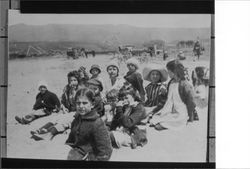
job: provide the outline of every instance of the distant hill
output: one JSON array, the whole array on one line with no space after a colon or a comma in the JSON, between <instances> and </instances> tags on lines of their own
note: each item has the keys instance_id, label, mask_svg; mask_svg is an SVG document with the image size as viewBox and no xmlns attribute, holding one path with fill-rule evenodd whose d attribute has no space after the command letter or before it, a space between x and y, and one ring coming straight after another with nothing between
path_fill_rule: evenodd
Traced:
<instances>
[{"instance_id":1,"label":"distant hill","mask_svg":"<svg viewBox=\"0 0 250 169\"><path fill-rule=\"evenodd\" d=\"M65 42L69 41L74 42L78 42L96 44L104 44L107 46L116 46L122 44L141 44L147 41L156 39L165 40L169 42L181 40L195 40L198 35L202 39L210 39L210 28L145 28L137 27L126 25L71 25L51 24L39 26L20 24L9 26L9 38L10 42L41 42L45 41L50 42Z\"/></svg>"}]
</instances>

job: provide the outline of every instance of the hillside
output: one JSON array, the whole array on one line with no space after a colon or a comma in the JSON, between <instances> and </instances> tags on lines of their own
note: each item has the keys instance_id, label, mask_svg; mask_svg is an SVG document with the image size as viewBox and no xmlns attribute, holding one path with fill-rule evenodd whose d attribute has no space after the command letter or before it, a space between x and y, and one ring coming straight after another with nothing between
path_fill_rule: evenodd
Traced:
<instances>
[{"instance_id":1,"label":"hillside","mask_svg":"<svg viewBox=\"0 0 250 169\"><path fill-rule=\"evenodd\" d=\"M136 27L125 25L67 25L51 24L38 26L21 24L9 26L9 38L10 42L38 42L45 41L54 42L69 41L73 42L94 43L100 43L105 44L109 46L116 46L120 44L141 44L144 42L156 39L166 40L168 42L179 40L194 40L198 36L202 39L209 39L210 35L210 28L146 28Z\"/></svg>"}]
</instances>

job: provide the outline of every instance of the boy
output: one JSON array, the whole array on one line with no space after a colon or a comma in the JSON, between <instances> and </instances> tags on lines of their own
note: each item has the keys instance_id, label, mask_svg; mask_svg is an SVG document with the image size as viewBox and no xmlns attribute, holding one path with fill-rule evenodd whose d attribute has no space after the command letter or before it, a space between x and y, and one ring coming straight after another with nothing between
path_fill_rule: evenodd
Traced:
<instances>
[{"instance_id":1,"label":"boy","mask_svg":"<svg viewBox=\"0 0 250 169\"><path fill-rule=\"evenodd\" d=\"M38 90L40 91L37 95L35 104L34 104L32 112L27 115L26 115L23 117L15 116L16 121L20 123L21 124L28 124L37 119L42 117L47 116L54 112L56 113L59 112L60 108L60 102L58 98L55 93L50 92L47 88L48 86L46 82L42 81L41 81L38 86Z\"/></svg>"},{"instance_id":2,"label":"boy","mask_svg":"<svg viewBox=\"0 0 250 169\"><path fill-rule=\"evenodd\" d=\"M113 146L119 148L122 146L128 146L130 145L133 149L137 147L138 145L143 146L147 143L146 132L145 130L141 130L138 128L138 124L146 117L145 109L143 105L140 101L135 91L136 90L132 88L132 89L125 90L121 90L119 94L119 100L120 100L116 105L116 112L113 119L110 127L111 133L111 139Z\"/></svg>"},{"instance_id":3,"label":"boy","mask_svg":"<svg viewBox=\"0 0 250 169\"><path fill-rule=\"evenodd\" d=\"M89 89L93 90L95 94L94 110L95 108L97 112L100 116L101 117L105 114L104 105L101 95L102 90L103 92L103 87L101 82L99 80L95 79L90 79L87 83Z\"/></svg>"}]
</instances>

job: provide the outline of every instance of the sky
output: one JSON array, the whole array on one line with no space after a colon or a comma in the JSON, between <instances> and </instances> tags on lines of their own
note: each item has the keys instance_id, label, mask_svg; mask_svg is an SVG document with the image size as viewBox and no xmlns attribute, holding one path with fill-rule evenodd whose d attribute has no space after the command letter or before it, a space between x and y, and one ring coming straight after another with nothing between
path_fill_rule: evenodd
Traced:
<instances>
[{"instance_id":1,"label":"sky","mask_svg":"<svg viewBox=\"0 0 250 169\"><path fill-rule=\"evenodd\" d=\"M182 28L197 28L210 27L211 19L211 15L207 14L22 14L17 10L9 10L9 25L11 25L23 23L29 25L35 25L58 24L111 24L115 25L124 24L132 26L141 27L145 27L168 28L173 28L177 27Z\"/></svg>"}]
</instances>

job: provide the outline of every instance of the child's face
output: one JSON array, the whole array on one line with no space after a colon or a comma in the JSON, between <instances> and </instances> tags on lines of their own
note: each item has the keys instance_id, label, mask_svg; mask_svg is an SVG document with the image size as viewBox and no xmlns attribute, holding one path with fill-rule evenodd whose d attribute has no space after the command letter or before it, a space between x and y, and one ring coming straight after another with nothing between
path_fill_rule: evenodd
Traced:
<instances>
[{"instance_id":1,"label":"child's face","mask_svg":"<svg viewBox=\"0 0 250 169\"><path fill-rule=\"evenodd\" d=\"M98 75L100 73L99 70L94 68L94 69L91 70L91 74L94 75Z\"/></svg>"},{"instance_id":2,"label":"child's face","mask_svg":"<svg viewBox=\"0 0 250 169\"><path fill-rule=\"evenodd\" d=\"M154 83L158 83L160 81L161 77L161 75L159 71L155 70L153 70L152 72L151 70L150 76L151 82Z\"/></svg>"},{"instance_id":3,"label":"child's face","mask_svg":"<svg viewBox=\"0 0 250 169\"><path fill-rule=\"evenodd\" d=\"M118 74L118 69L114 66L109 66L108 71L108 75L109 73L110 77L116 77Z\"/></svg>"},{"instance_id":4,"label":"child's face","mask_svg":"<svg viewBox=\"0 0 250 169\"><path fill-rule=\"evenodd\" d=\"M90 83L88 87L90 87L88 88L94 91L95 95L101 94L100 93L100 88L98 86L91 84Z\"/></svg>"},{"instance_id":5,"label":"child's face","mask_svg":"<svg viewBox=\"0 0 250 169\"><path fill-rule=\"evenodd\" d=\"M83 71L79 71L80 78L84 78L85 76Z\"/></svg>"},{"instance_id":6,"label":"child's face","mask_svg":"<svg viewBox=\"0 0 250 169\"><path fill-rule=\"evenodd\" d=\"M175 77L174 73L170 70L168 68L168 72L169 76L171 79Z\"/></svg>"},{"instance_id":7,"label":"child's face","mask_svg":"<svg viewBox=\"0 0 250 169\"><path fill-rule=\"evenodd\" d=\"M128 67L129 71L134 72L132 71L136 71L136 67L132 64L127 64L127 69Z\"/></svg>"},{"instance_id":8,"label":"child's face","mask_svg":"<svg viewBox=\"0 0 250 169\"><path fill-rule=\"evenodd\" d=\"M134 103L134 99L132 95L130 94L126 94L126 96L124 96L123 101L125 105L128 104L133 104Z\"/></svg>"},{"instance_id":9,"label":"child's face","mask_svg":"<svg viewBox=\"0 0 250 169\"><path fill-rule=\"evenodd\" d=\"M43 94L47 91L47 88L44 86L40 86L39 89L40 93Z\"/></svg>"},{"instance_id":10,"label":"child's face","mask_svg":"<svg viewBox=\"0 0 250 169\"><path fill-rule=\"evenodd\" d=\"M76 109L77 113L81 114L79 115L84 115L90 112L93 106L92 102L90 101L89 100L86 96L81 96L77 98L76 103Z\"/></svg>"},{"instance_id":11,"label":"child's face","mask_svg":"<svg viewBox=\"0 0 250 169\"><path fill-rule=\"evenodd\" d=\"M73 76L69 78L69 86L73 88L76 88L78 84L78 82L76 78L77 77L73 77Z\"/></svg>"}]
</instances>

